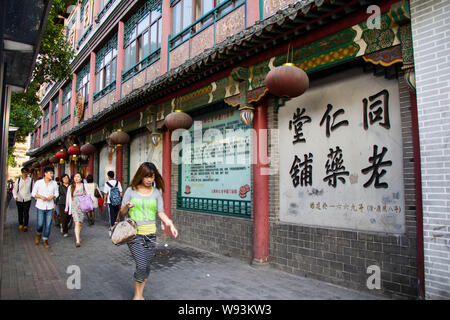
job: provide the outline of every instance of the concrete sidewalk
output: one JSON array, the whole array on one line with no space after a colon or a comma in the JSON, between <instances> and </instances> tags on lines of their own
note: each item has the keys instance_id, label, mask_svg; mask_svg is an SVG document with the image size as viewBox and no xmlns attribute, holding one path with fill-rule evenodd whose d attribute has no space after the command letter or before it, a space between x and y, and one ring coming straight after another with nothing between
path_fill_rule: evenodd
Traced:
<instances>
[{"instance_id":1,"label":"concrete sidewalk","mask_svg":"<svg viewBox=\"0 0 450 320\"><path fill-rule=\"evenodd\" d=\"M102 300L127 300L132 299L134 292L133 276L135 265L127 246L114 246L109 239L107 222L98 216L93 227L84 222L81 236L83 245L79 248L75 248L73 230L69 231L69 238L63 238L58 228L53 226L49 241L51 248L46 250L42 245L36 246L34 242L36 221L36 211L33 205L30 211L29 232L18 231L16 204L13 200L8 208L4 232L3 255L3 267L0 299L5 300L27 299ZM307 299L324 300L375 300L379 297L314 280L296 276L277 270L256 268L242 261L193 248L177 241L165 243L159 242L157 252L152 264L152 270L144 294L147 300L299 300ZM69 266L79 267L81 278L81 289L68 289L67 281L73 274Z\"/></svg>"}]
</instances>

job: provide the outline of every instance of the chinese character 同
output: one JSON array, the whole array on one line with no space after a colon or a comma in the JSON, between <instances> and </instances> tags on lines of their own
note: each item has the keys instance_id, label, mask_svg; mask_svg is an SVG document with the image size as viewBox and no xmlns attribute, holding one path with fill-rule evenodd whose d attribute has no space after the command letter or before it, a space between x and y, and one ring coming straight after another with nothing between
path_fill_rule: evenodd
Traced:
<instances>
[{"instance_id":1,"label":"chinese character \u540c","mask_svg":"<svg viewBox=\"0 0 450 320\"><path fill-rule=\"evenodd\" d=\"M387 129L390 129L389 110L389 92L385 89L374 95L369 97L370 105L368 105L368 101L365 97L363 100L363 117L364 129L367 130L370 123L370 125L376 122L380 122L379 125ZM380 121L385 120L382 122Z\"/></svg>"}]
</instances>

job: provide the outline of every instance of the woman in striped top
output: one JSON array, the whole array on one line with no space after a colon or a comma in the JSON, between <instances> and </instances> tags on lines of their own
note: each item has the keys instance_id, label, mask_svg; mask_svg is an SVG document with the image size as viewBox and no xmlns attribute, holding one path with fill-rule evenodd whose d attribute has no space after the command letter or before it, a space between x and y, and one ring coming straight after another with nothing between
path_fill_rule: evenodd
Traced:
<instances>
[{"instance_id":1,"label":"woman in striped top","mask_svg":"<svg viewBox=\"0 0 450 320\"><path fill-rule=\"evenodd\" d=\"M129 217L136 222L137 228L136 237L127 244L136 263L136 270L134 274L135 291L134 300L143 300L143 293L146 282L150 272L150 263L155 253L156 245L156 213L164 223L170 230L172 235L176 238L178 236L178 232L173 223L164 212L162 193L164 190L164 182L154 163L144 162L138 169L123 197L122 203L122 207L118 215L117 222L128 213Z\"/></svg>"}]
</instances>

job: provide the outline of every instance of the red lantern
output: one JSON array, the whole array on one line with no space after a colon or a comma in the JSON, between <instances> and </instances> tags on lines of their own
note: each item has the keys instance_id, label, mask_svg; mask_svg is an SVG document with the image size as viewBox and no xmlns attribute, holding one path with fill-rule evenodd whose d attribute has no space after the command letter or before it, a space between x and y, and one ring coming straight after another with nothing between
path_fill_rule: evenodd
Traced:
<instances>
[{"instance_id":1,"label":"red lantern","mask_svg":"<svg viewBox=\"0 0 450 320\"><path fill-rule=\"evenodd\" d=\"M81 151L80 152L80 147L75 144L70 147L69 146L68 152L71 156L73 162L74 161L76 163L78 159L78 155L80 155Z\"/></svg>"},{"instance_id":2,"label":"red lantern","mask_svg":"<svg viewBox=\"0 0 450 320\"><path fill-rule=\"evenodd\" d=\"M186 113L185 113L180 110L174 110L174 112L172 112L168 115L165 118L164 123L167 128L172 131L178 129L182 128L187 130L188 129L192 126L193 121L191 117Z\"/></svg>"},{"instance_id":3,"label":"red lantern","mask_svg":"<svg viewBox=\"0 0 450 320\"><path fill-rule=\"evenodd\" d=\"M130 136L126 133L124 132L120 129L119 129L115 132L114 132L110 135L110 139L111 143L115 145L120 146L129 142L130 138Z\"/></svg>"},{"instance_id":4,"label":"red lantern","mask_svg":"<svg viewBox=\"0 0 450 320\"><path fill-rule=\"evenodd\" d=\"M96 147L88 142L87 143L82 146L81 146L80 150L82 155L88 155L92 154L96 152Z\"/></svg>"},{"instance_id":5,"label":"red lantern","mask_svg":"<svg viewBox=\"0 0 450 320\"><path fill-rule=\"evenodd\" d=\"M268 73L265 79L266 86L272 94L282 97L287 97L291 98L299 96L305 92L309 87L309 79L306 73L301 69L297 67L291 63L287 63L275 68Z\"/></svg>"},{"instance_id":6,"label":"red lantern","mask_svg":"<svg viewBox=\"0 0 450 320\"><path fill-rule=\"evenodd\" d=\"M48 159L44 159L39 162L40 166L44 167L45 166L49 164L49 163Z\"/></svg>"},{"instance_id":7,"label":"red lantern","mask_svg":"<svg viewBox=\"0 0 450 320\"><path fill-rule=\"evenodd\" d=\"M32 167L36 169L40 168L40 163L38 162L34 162L32 165Z\"/></svg>"},{"instance_id":8,"label":"red lantern","mask_svg":"<svg viewBox=\"0 0 450 320\"><path fill-rule=\"evenodd\" d=\"M50 158L49 161L50 163L55 164L59 162L59 159L55 156L54 156Z\"/></svg>"},{"instance_id":9,"label":"red lantern","mask_svg":"<svg viewBox=\"0 0 450 320\"><path fill-rule=\"evenodd\" d=\"M56 157L59 159L59 163L62 164L64 163L64 160L68 158L68 153L66 152L62 149L56 153Z\"/></svg>"},{"instance_id":10,"label":"red lantern","mask_svg":"<svg viewBox=\"0 0 450 320\"><path fill-rule=\"evenodd\" d=\"M80 155L81 151L80 152L80 147L75 144L70 147L69 147L68 151L69 155Z\"/></svg>"}]
</instances>

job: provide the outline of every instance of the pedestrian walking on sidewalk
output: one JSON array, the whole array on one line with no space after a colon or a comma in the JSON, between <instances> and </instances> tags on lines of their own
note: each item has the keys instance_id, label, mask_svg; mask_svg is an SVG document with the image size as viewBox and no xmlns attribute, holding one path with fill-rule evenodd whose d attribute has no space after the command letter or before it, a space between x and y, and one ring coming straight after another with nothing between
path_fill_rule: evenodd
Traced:
<instances>
[{"instance_id":1,"label":"pedestrian walking on sidewalk","mask_svg":"<svg viewBox=\"0 0 450 320\"><path fill-rule=\"evenodd\" d=\"M98 207L98 200L97 198L101 197L101 194L97 184L94 181L93 177L90 173L86 178L87 184L86 182L87 193L90 195L93 202L93 211L87 213L87 216L89 224L92 225L95 223L95 212Z\"/></svg>"},{"instance_id":2,"label":"pedestrian walking on sidewalk","mask_svg":"<svg viewBox=\"0 0 450 320\"><path fill-rule=\"evenodd\" d=\"M74 223L74 230L76 241L75 246L80 248L81 244L81 239L80 234L82 229L82 225L85 215L81 208L80 203L79 197L87 194L87 189L83 181L82 173L75 173L72 182L69 187L67 191L66 203L65 210L68 214L72 216Z\"/></svg>"},{"instance_id":3,"label":"pedestrian walking on sidewalk","mask_svg":"<svg viewBox=\"0 0 450 320\"><path fill-rule=\"evenodd\" d=\"M114 171L108 171L107 176L108 180L105 184L103 189L104 195L104 201L107 205L110 221L110 227L109 236L111 236L111 228L114 224L117 218L118 213L120 209L120 205L122 200L123 192L122 187L120 181L115 180L114 177L115 176Z\"/></svg>"},{"instance_id":4,"label":"pedestrian walking on sidewalk","mask_svg":"<svg viewBox=\"0 0 450 320\"><path fill-rule=\"evenodd\" d=\"M12 190L14 199L15 199L18 211L19 230L23 230L24 232L28 232L29 212L31 203L31 199L32 185L33 185L31 177L28 176L28 168L22 168L21 171L22 175L16 181Z\"/></svg>"},{"instance_id":5,"label":"pedestrian walking on sidewalk","mask_svg":"<svg viewBox=\"0 0 450 320\"><path fill-rule=\"evenodd\" d=\"M32 190L32 196L36 199L37 217L36 237L35 241L36 245L39 245L42 234L43 244L45 248L50 248L48 241L51 232L52 216L56 206L55 201L59 194L58 185L53 179L54 173L54 167L44 167L44 178L37 181Z\"/></svg>"},{"instance_id":6,"label":"pedestrian walking on sidewalk","mask_svg":"<svg viewBox=\"0 0 450 320\"><path fill-rule=\"evenodd\" d=\"M134 300L144 300L143 293L146 282L150 272L150 263L155 253L156 245L156 213L164 223L170 230L175 239L179 234L173 223L164 212L164 208L162 194L164 191L164 182L159 172L153 163L146 162L141 164L133 178L123 197L122 206L118 216L118 221L128 213L129 217L136 222L137 230L135 238L128 243L129 250L136 264L136 269L134 275L134 281L135 289Z\"/></svg>"},{"instance_id":7,"label":"pedestrian walking on sidewalk","mask_svg":"<svg viewBox=\"0 0 450 320\"><path fill-rule=\"evenodd\" d=\"M64 174L61 179L61 181L59 187L59 195L57 203L61 224L61 229L64 237L68 237L68 227L70 218L68 214L65 210L66 204L67 192L70 182L69 176L66 174Z\"/></svg>"}]
</instances>

